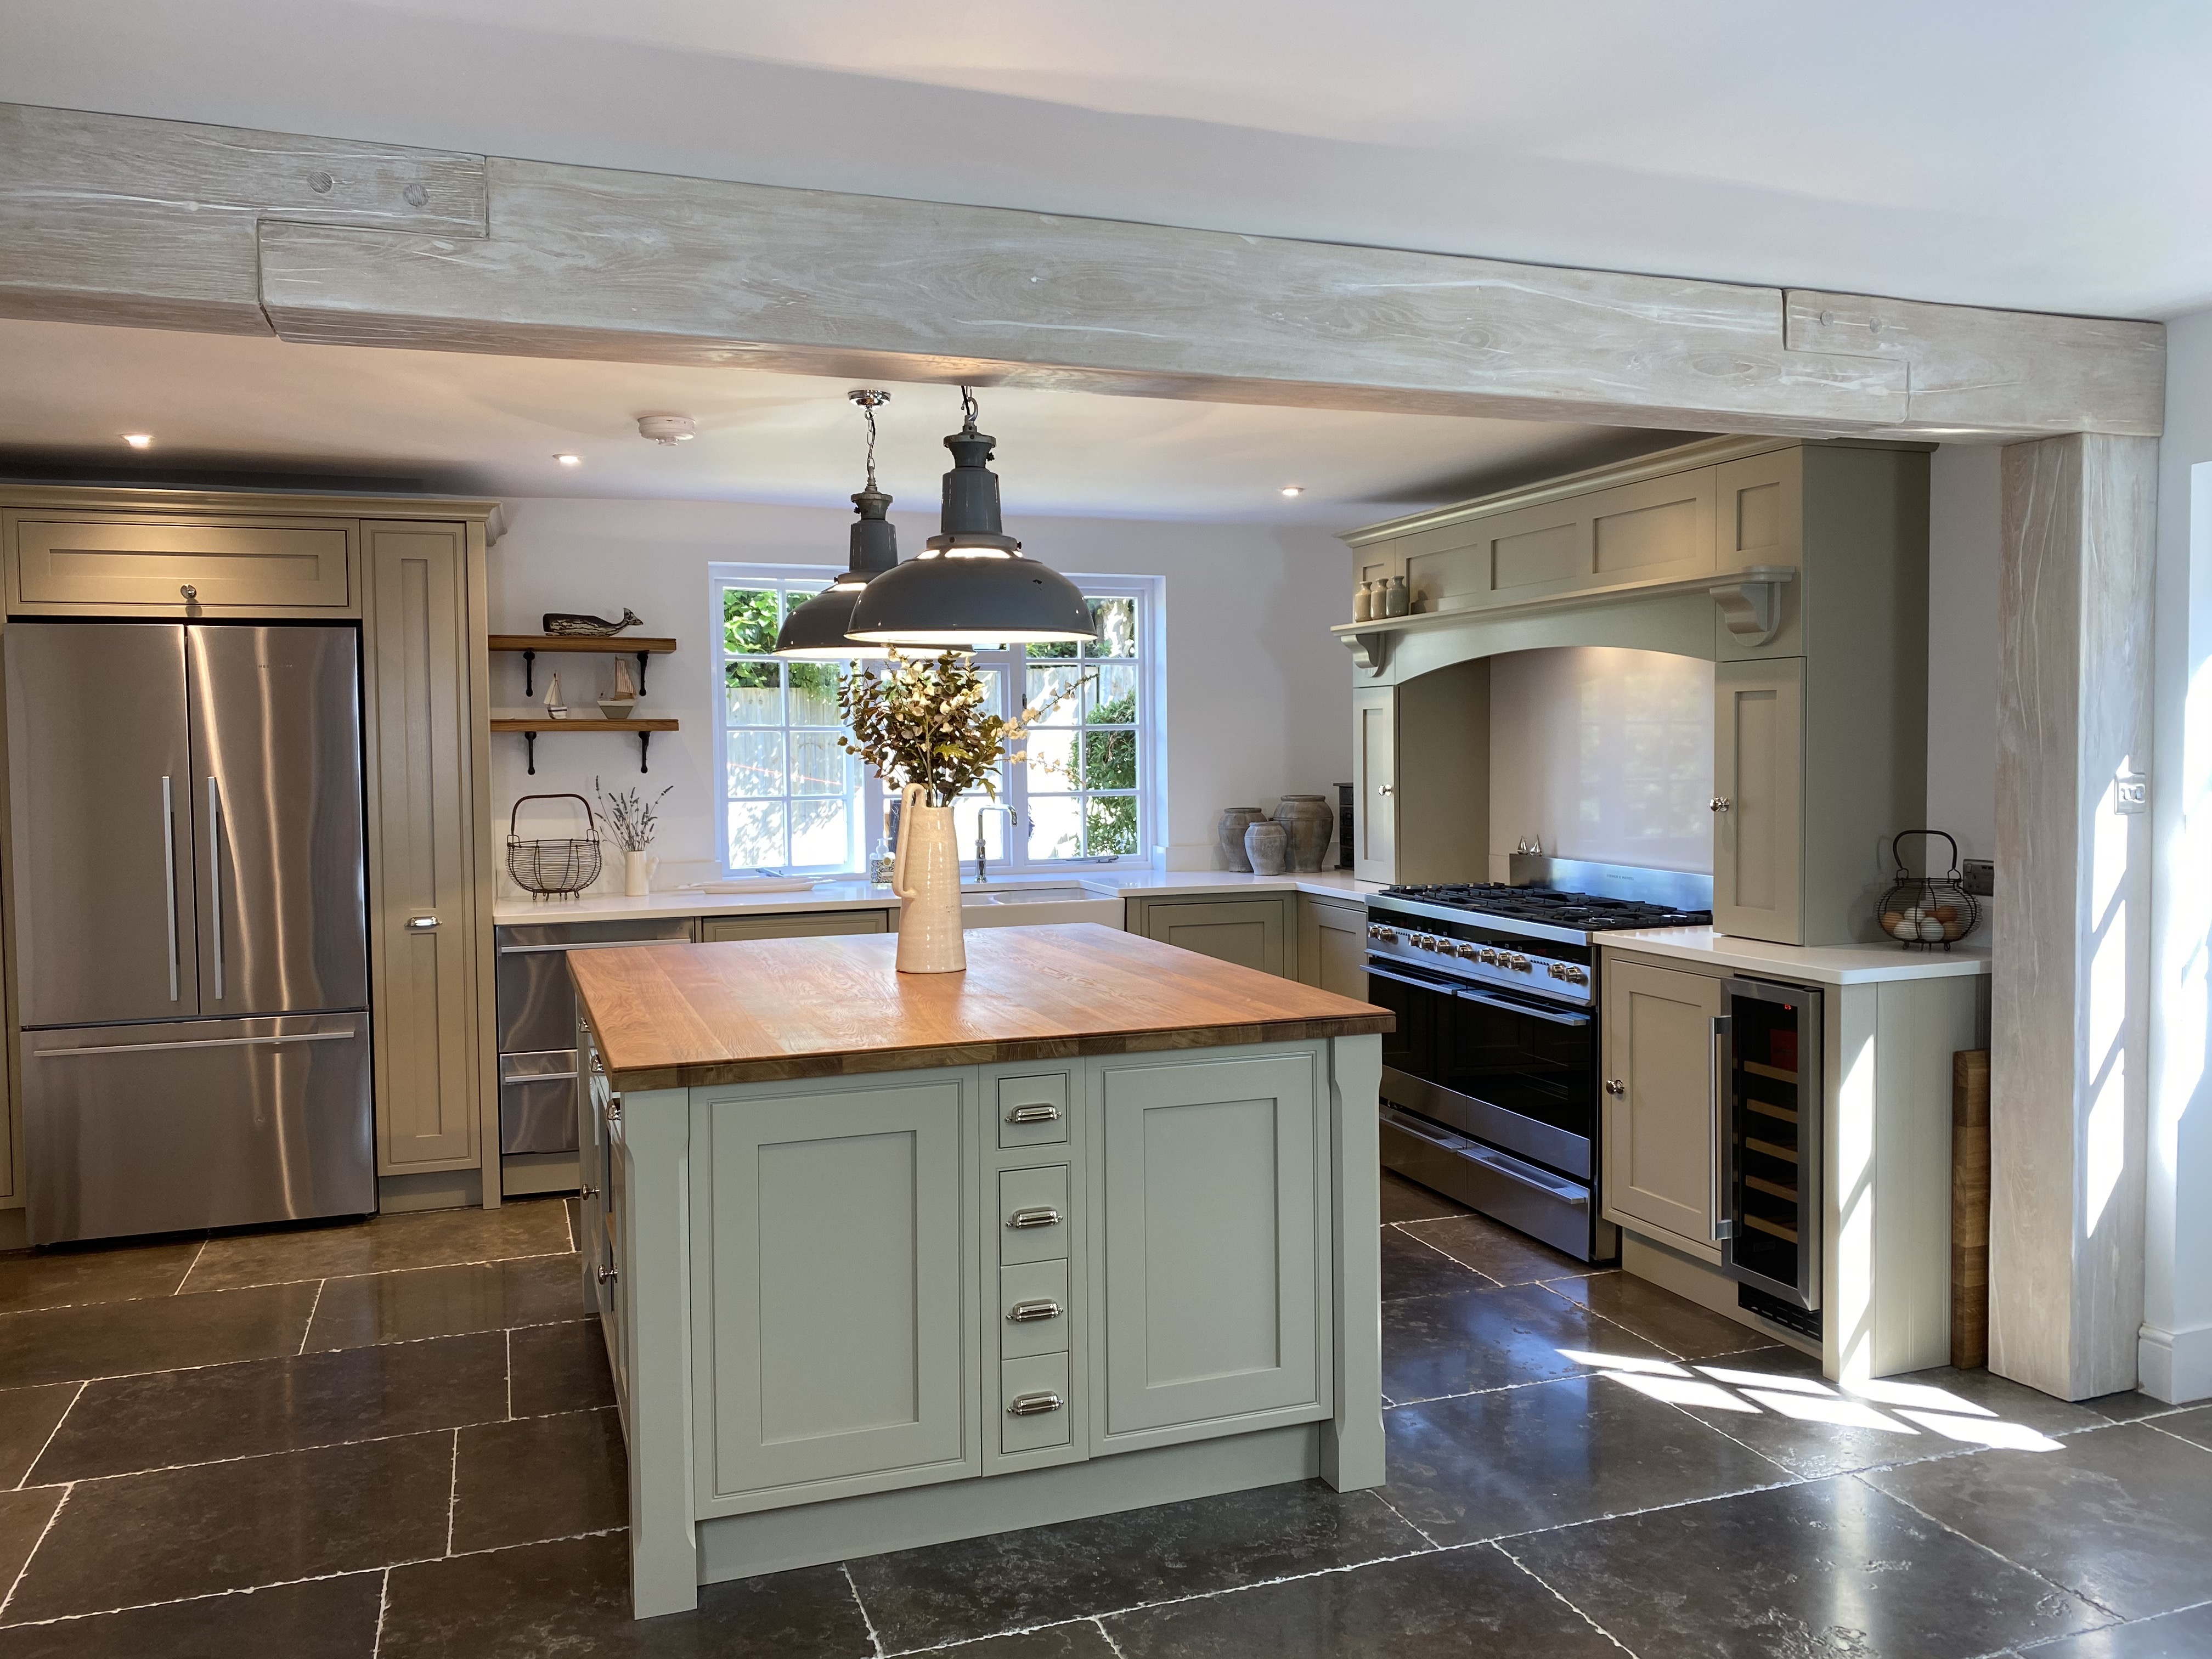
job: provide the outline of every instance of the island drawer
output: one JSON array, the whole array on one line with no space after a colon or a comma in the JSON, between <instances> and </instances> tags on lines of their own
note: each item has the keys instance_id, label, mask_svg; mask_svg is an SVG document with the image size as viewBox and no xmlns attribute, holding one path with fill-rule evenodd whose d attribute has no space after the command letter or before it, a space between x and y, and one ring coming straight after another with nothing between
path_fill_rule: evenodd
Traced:
<instances>
[{"instance_id":1,"label":"island drawer","mask_svg":"<svg viewBox=\"0 0 2212 1659\"><path fill-rule=\"evenodd\" d=\"M1065 1352L1069 1348L1068 1263L1064 1260L1020 1264L1000 1268L1000 1352L1002 1358L1012 1358Z\"/></svg>"},{"instance_id":2,"label":"island drawer","mask_svg":"<svg viewBox=\"0 0 2212 1659\"><path fill-rule=\"evenodd\" d=\"M1008 1455L1066 1445L1072 1438L1068 1400L1070 1369L1065 1352L1004 1360L1001 1369L1001 1453Z\"/></svg>"},{"instance_id":3,"label":"island drawer","mask_svg":"<svg viewBox=\"0 0 2212 1659\"><path fill-rule=\"evenodd\" d=\"M1000 1147L1012 1149L1028 1146L1066 1143L1068 1138L1068 1076L1064 1072L1046 1074L1002 1078L997 1083Z\"/></svg>"},{"instance_id":4,"label":"island drawer","mask_svg":"<svg viewBox=\"0 0 2212 1659\"><path fill-rule=\"evenodd\" d=\"M1000 1260L1002 1264L1040 1262L1068 1257L1068 1168L1063 1165L1007 1170L1000 1173Z\"/></svg>"}]
</instances>

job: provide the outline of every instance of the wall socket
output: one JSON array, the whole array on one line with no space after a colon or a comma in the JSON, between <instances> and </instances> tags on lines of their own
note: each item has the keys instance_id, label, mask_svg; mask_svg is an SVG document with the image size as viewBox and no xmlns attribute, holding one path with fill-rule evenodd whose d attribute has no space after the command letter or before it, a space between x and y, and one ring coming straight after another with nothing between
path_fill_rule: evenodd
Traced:
<instances>
[{"instance_id":1,"label":"wall socket","mask_svg":"<svg viewBox=\"0 0 2212 1659\"><path fill-rule=\"evenodd\" d=\"M1961 887L1966 893L1978 896L1994 896L1994 864L1992 860L1967 859L1962 861Z\"/></svg>"}]
</instances>

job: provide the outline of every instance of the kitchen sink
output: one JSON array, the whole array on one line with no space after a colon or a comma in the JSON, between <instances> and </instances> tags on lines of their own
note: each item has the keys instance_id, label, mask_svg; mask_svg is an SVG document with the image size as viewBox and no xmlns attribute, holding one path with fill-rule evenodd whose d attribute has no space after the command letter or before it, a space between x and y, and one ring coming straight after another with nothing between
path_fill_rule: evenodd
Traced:
<instances>
[{"instance_id":1,"label":"kitchen sink","mask_svg":"<svg viewBox=\"0 0 2212 1659\"><path fill-rule=\"evenodd\" d=\"M963 906L1025 904L1046 902L1061 902L1093 900L1102 896L1079 885L987 890L971 887L963 890Z\"/></svg>"},{"instance_id":2,"label":"kitchen sink","mask_svg":"<svg viewBox=\"0 0 2212 1659\"><path fill-rule=\"evenodd\" d=\"M1118 928L1123 925L1124 901L1111 889L1063 884L1046 886L964 887L962 895L963 927L1034 926L1094 921Z\"/></svg>"}]
</instances>

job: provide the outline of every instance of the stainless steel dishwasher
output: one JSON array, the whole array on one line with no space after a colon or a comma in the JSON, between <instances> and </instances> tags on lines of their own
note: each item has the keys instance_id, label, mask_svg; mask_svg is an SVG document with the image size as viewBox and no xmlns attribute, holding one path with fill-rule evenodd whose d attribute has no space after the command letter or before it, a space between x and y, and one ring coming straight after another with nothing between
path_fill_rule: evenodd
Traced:
<instances>
[{"instance_id":1,"label":"stainless steel dishwasher","mask_svg":"<svg viewBox=\"0 0 2212 1659\"><path fill-rule=\"evenodd\" d=\"M502 1190L510 1194L573 1187L577 1141L576 1005L566 956L572 951L691 942L694 921L688 917L588 922L546 921L502 926L495 928Z\"/></svg>"}]
</instances>

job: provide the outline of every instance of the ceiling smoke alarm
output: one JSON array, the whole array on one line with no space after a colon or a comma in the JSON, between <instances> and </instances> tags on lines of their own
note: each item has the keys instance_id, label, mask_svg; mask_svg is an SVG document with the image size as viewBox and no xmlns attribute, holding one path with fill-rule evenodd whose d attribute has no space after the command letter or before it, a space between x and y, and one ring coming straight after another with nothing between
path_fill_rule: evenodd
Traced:
<instances>
[{"instance_id":1,"label":"ceiling smoke alarm","mask_svg":"<svg viewBox=\"0 0 2212 1659\"><path fill-rule=\"evenodd\" d=\"M641 416L637 421L641 437L669 447L692 439L696 435L696 423L692 416L681 414L659 413Z\"/></svg>"}]
</instances>

